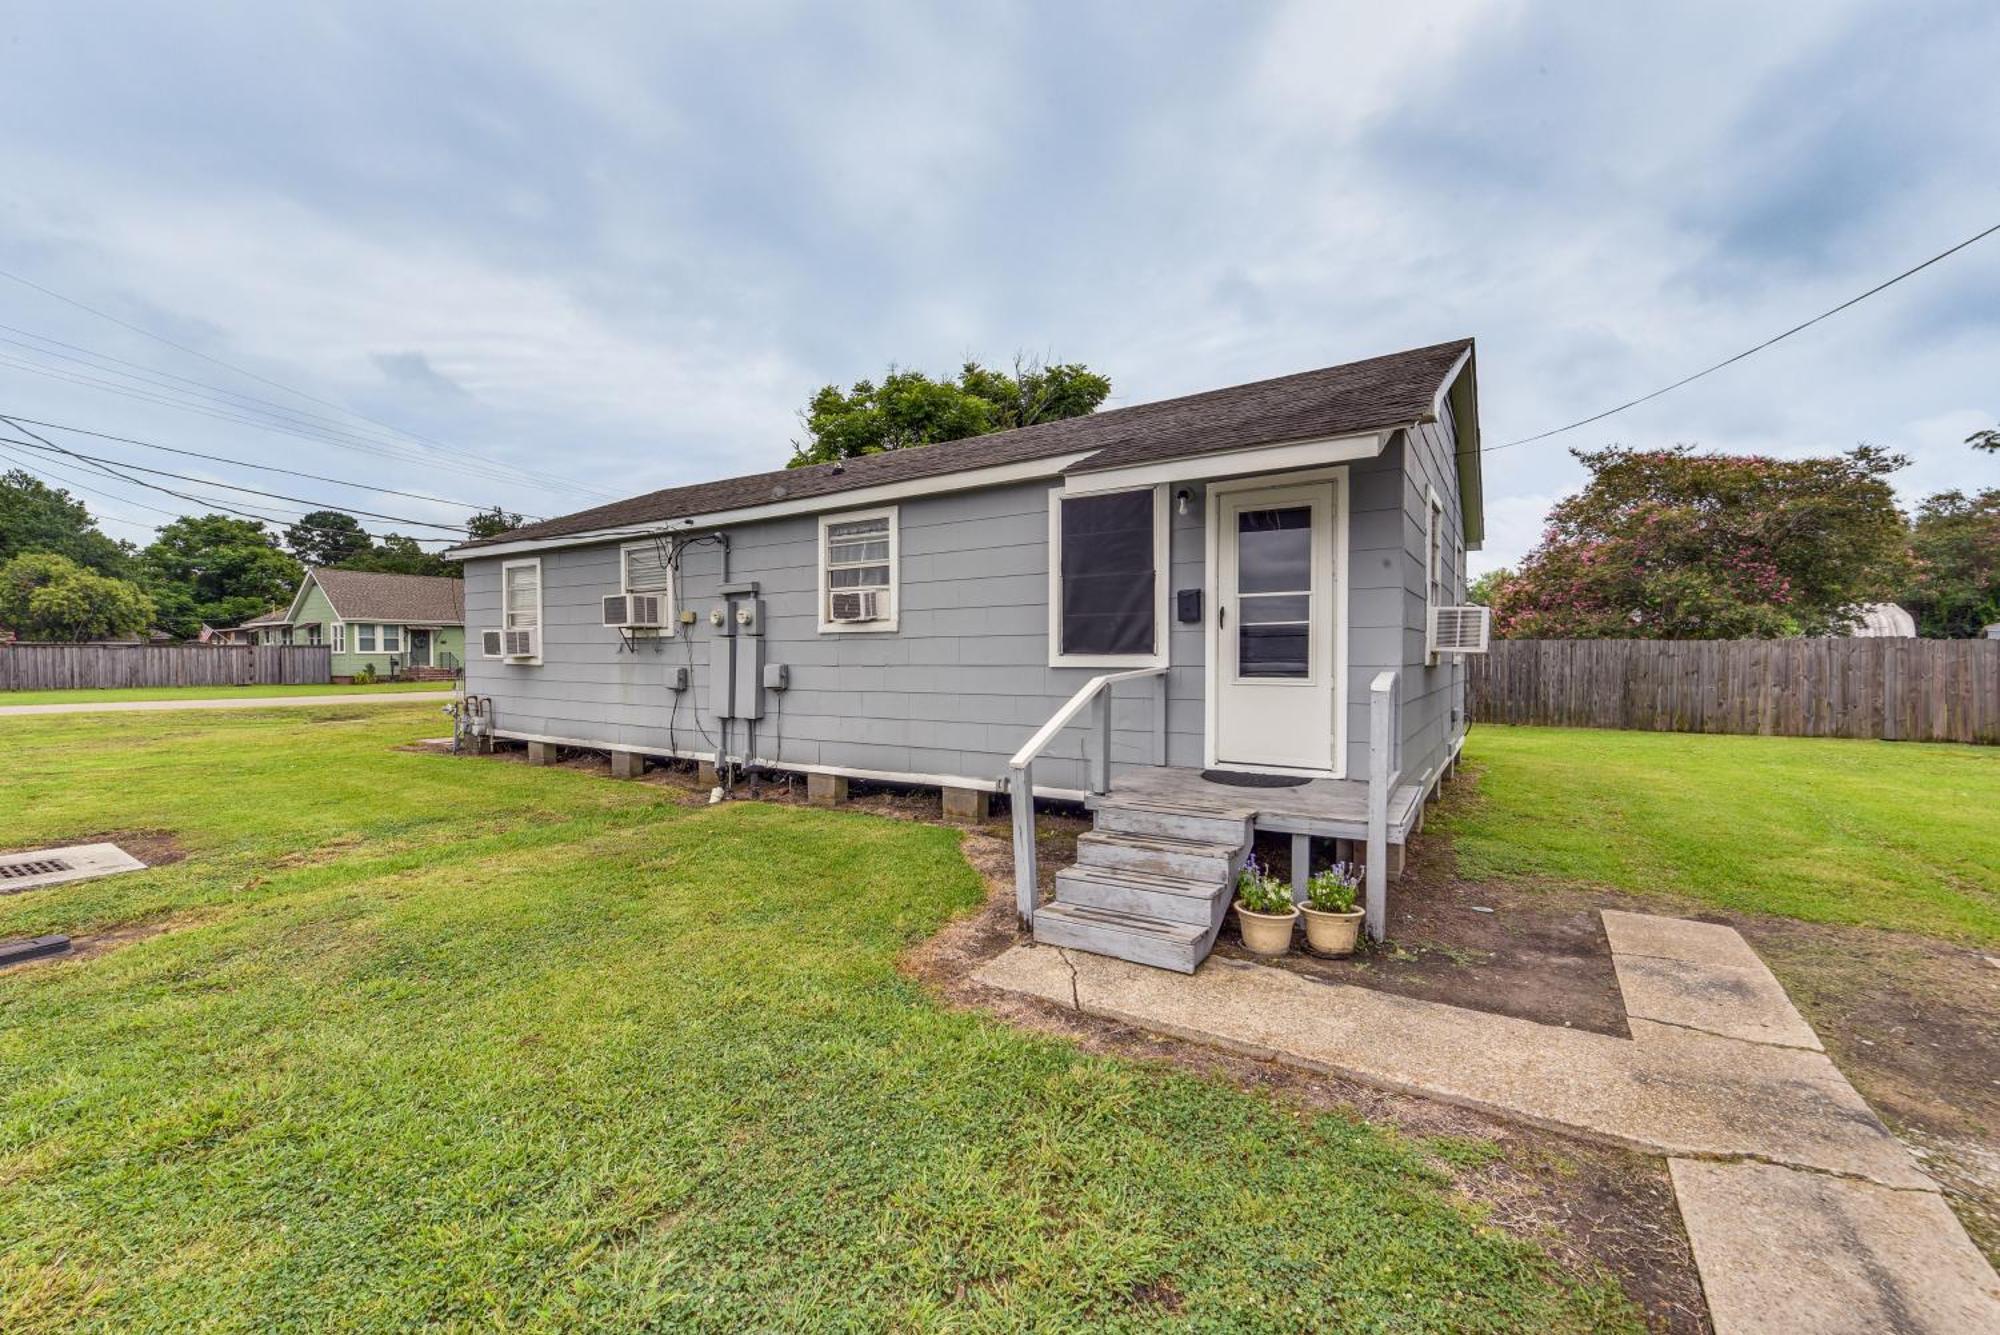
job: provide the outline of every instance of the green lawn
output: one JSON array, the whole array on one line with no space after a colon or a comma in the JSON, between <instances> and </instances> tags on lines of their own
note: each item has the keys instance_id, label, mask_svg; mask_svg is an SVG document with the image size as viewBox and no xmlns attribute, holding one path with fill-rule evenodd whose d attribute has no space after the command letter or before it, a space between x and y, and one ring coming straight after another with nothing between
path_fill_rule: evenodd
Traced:
<instances>
[{"instance_id":1,"label":"green lawn","mask_svg":"<svg viewBox=\"0 0 2000 1335\"><path fill-rule=\"evenodd\" d=\"M950 830L859 815L747 804L685 808L662 789L573 772L394 750L436 729L429 706L7 720L0 826L17 846L127 828L175 831L188 860L141 874L0 898L0 936L166 923L175 928L90 959L0 973L0 1329L547 1327L551 1328L982 1329L1141 1328L1177 1322L1250 1331L1633 1329L1634 1313L1606 1280L1576 1285L1531 1247L1478 1222L1425 1147L1363 1124L1155 1065L1120 1061L938 1005L893 967L899 952L981 897Z\"/></svg>"},{"instance_id":2,"label":"green lawn","mask_svg":"<svg viewBox=\"0 0 2000 1335\"><path fill-rule=\"evenodd\" d=\"M1930 744L1481 726L1472 731L1465 754L1482 773L1471 804L1447 821L1462 874L1471 877L1547 877L1686 896L1724 908L1824 922L1871 924L1979 944L2000 943L2000 749Z\"/></svg>"},{"instance_id":3,"label":"green lawn","mask_svg":"<svg viewBox=\"0 0 2000 1335\"><path fill-rule=\"evenodd\" d=\"M8 691L0 692L0 706L48 704L85 704L167 700L232 699L270 697L441 691L452 690L451 682L383 682L365 686L336 684L118 688Z\"/></svg>"}]
</instances>

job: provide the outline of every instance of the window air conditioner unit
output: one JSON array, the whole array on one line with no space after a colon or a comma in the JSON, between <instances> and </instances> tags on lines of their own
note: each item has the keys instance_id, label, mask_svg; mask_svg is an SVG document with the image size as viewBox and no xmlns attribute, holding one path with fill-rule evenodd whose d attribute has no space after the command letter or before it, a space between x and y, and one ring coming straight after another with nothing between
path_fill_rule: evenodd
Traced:
<instances>
[{"instance_id":1,"label":"window air conditioner unit","mask_svg":"<svg viewBox=\"0 0 2000 1335\"><path fill-rule=\"evenodd\" d=\"M503 656L503 631L495 629L481 631L482 652L485 657L496 658Z\"/></svg>"},{"instance_id":2,"label":"window air conditioner unit","mask_svg":"<svg viewBox=\"0 0 2000 1335\"><path fill-rule=\"evenodd\" d=\"M626 629L657 629L664 625L665 611L661 595L652 593L627 593L604 596L602 600L602 622L607 627Z\"/></svg>"},{"instance_id":3,"label":"window air conditioner unit","mask_svg":"<svg viewBox=\"0 0 2000 1335\"><path fill-rule=\"evenodd\" d=\"M853 623L883 620L883 607L884 591L876 589L861 590L844 590L832 592L830 601L832 621L836 623Z\"/></svg>"},{"instance_id":4,"label":"window air conditioner unit","mask_svg":"<svg viewBox=\"0 0 2000 1335\"><path fill-rule=\"evenodd\" d=\"M504 657L511 660L531 659L536 655L538 634L536 630L528 629L515 630L511 629L502 632L503 639Z\"/></svg>"},{"instance_id":5,"label":"window air conditioner unit","mask_svg":"<svg viewBox=\"0 0 2000 1335\"><path fill-rule=\"evenodd\" d=\"M1488 653L1490 637L1490 608L1478 605L1440 606L1433 609L1431 635L1433 650L1438 653L1467 654Z\"/></svg>"}]
</instances>

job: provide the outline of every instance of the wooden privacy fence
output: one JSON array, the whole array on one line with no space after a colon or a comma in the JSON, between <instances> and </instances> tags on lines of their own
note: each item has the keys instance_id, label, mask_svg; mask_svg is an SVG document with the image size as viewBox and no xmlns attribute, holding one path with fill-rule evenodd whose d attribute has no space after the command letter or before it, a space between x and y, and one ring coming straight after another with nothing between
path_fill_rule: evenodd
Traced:
<instances>
[{"instance_id":1,"label":"wooden privacy fence","mask_svg":"<svg viewBox=\"0 0 2000 1335\"><path fill-rule=\"evenodd\" d=\"M1474 722L1667 731L1734 733L2000 744L2000 641L1852 638L1712 641L1578 640L1494 640L1489 654L1467 656L1469 709Z\"/></svg>"},{"instance_id":2,"label":"wooden privacy fence","mask_svg":"<svg viewBox=\"0 0 2000 1335\"><path fill-rule=\"evenodd\" d=\"M57 644L31 643L0 646L0 691L173 686L227 686L328 683L331 677L331 649L327 646L250 646Z\"/></svg>"}]
</instances>

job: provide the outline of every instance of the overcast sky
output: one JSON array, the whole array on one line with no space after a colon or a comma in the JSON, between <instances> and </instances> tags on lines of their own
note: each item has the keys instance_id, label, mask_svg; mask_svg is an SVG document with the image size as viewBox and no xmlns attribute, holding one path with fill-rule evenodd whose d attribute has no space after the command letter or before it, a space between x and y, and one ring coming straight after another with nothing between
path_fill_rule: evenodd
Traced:
<instances>
[{"instance_id":1,"label":"overcast sky","mask_svg":"<svg viewBox=\"0 0 2000 1335\"><path fill-rule=\"evenodd\" d=\"M1573 420L1720 360L2000 220L2000 4L1960 3L1151 5L719 5L711 18L661 6L341 5L12 3L0 8L0 270L319 400L316 404L0 278L0 411L542 516L665 485L782 466L811 390L905 365L949 373L967 356L1005 363L1018 351L1087 363L1112 377L1116 406L1467 336L1478 339L1484 437L1493 444ZM1580 481L1567 445L1675 443L1796 455L1876 442L1911 454L1903 492L2000 483L2000 462L1960 443L2000 417L2000 235L1759 357L1606 423L1487 459L1488 566L1519 559L1550 501ZM403 516L457 521L462 509L207 464L50 431L90 453ZM342 432L341 443L300 439L145 400L208 393L187 381L282 403ZM75 469L113 535L141 541L182 502Z\"/></svg>"}]
</instances>

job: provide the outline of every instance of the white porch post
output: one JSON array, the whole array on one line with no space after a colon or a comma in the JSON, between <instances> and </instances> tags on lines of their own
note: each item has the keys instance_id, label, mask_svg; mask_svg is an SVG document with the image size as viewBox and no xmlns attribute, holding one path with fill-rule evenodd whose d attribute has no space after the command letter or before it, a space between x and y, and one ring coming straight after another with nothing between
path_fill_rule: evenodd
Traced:
<instances>
[{"instance_id":1,"label":"white porch post","mask_svg":"<svg viewBox=\"0 0 2000 1335\"><path fill-rule=\"evenodd\" d=\"M1382 941L1386 928L1386 914L1388 806L1391 792L1399 775L1394 765L1396 672L1384 670L1373 679L1370 688L1370 729L1365 898L1365 928L1371 940Z\"/></svg>"},{"instance_id":2,"label":"white porch post","mask_svg":"<svg viewBox=\"0 0 2000 1335\"><path fill-rule=\"evenodd\" d=\"M1038 905L1039 891L1035 841L1035 823L1032 766L1030 762L1011 766L1008 788L1012 820L1012 838L1017 897L1017 910L1023 929L1031 929Z\"/></svg>"}]
</instances>

